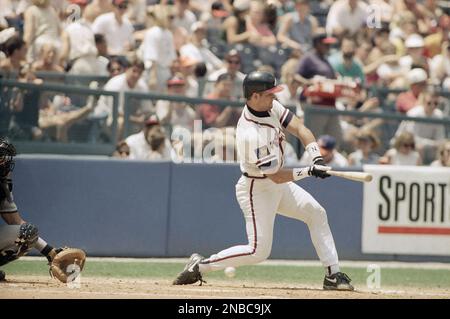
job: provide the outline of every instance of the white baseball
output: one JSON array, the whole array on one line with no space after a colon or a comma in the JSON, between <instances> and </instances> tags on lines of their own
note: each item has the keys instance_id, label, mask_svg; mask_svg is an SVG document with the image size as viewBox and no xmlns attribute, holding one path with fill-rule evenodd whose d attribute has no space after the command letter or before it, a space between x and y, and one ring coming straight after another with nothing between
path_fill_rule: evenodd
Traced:
<instances>
[{"instance_id":1,"label":"white baseball","mask_svg":"<svg viewBox=\"0 0 450 319\"><path fill-rule=\"evenodd\" d=\"M236 269L233 267L229 267L225 268L224 272L227 277L232 278L235 276Z\"/></svg>"}]
</instances>

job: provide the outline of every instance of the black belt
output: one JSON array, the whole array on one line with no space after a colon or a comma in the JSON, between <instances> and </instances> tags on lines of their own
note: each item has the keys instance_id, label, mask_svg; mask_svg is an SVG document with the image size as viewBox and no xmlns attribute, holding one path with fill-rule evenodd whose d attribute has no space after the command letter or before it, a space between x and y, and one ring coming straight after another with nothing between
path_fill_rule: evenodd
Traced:
<instances>
[{"instance_id":1,"label":"black belt","mask_svg":"<svg viewBox=\"0 0 450 319\"><path fill-rule=\"evenodd\" d=\"M265 176L250 176L248 173L244 172L243 175L248 178L260 179L264 179L268 177L264 175Z\"/></svg>"}]
</instances>

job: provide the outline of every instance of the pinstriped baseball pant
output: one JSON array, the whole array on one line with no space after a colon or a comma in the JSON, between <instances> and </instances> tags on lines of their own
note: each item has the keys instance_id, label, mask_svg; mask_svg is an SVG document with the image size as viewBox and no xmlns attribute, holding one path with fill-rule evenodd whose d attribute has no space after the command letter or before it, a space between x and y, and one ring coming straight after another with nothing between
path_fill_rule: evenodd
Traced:
<instances>
[{"instance_id":1,"label":"pinstriped baseball pant","mask_svg":"<svg viewBox=\"0 0 450 319\"><path fill-rule=\"evenodd\" d=\"M245 218L248 244L231 247L213 255L201 262L199 271L204 272L223 269L230 266L234 267L258 263L268 258L272 247L274 221L277 213L281 215L303 221L307 224L313 244L320 260L324 267L338 264L338 258L333 237L328 222L325 209L307 192L293 182L281 184L277 184L268 179L255 179L242 176L236 185L236 196Z\"/></svg>"}]
</instances>

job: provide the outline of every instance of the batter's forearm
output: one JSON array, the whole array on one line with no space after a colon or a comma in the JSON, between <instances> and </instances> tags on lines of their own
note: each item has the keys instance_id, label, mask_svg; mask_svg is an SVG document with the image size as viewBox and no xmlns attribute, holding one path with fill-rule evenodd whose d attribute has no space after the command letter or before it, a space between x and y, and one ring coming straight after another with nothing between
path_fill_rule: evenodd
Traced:
<instances>
[{"instance_id":1,"label":"batter's forearm","mask_svg":"<svg viewBox=\"0 0 450 319\"><path fill-rule=\"evenodd\" d=\"M285 169L281 169L276 173L271 175L267 175L269 179L270 179L275 183L280 184L299 180L309 176L310 167L302 167L304 168Z\"/></svg>"},{"instance_id":2,"label":"batter's forearm","mask_svg":"<svg viewBox=\"0 0 450 319\"><path fill-rule=\"evenodd\" d=\"M20 225L25 223L25 221L23 220L18 212L14 213L8 213L0 214L4 221L9 225Z\"/></svg>"},{"instance_id":3,"label":"batter's forearm","mask_svg":"<svg viewBox=\"0 0 450 319\"><path fill-rule=\"evenodd\" d=\"M302 125L301 125L298 131L297 137L303 144L305 146L309 145L311 143L316 142L316 140L312 132L306 127Z\"/></svg>"}]
</instances>

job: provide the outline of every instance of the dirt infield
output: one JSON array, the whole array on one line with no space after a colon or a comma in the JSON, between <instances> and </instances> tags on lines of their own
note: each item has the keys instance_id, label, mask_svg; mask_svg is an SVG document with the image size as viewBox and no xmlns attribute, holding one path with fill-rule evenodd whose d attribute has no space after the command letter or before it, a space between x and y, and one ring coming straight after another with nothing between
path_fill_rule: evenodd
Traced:
<instances>
[{"instance_id":1,"label":"dirt infield","mask_svg":"<svg viewBox=\"0 0 450 319\"><path fill-rule=\"evenodd\" d=\"M201 299L205 298L209 299L216 298L222 299L233 298L241 298L270 299L275 298L316 299L350 298L354 299L393 298L450 298L450 289L434 289L406 288L402 290L397 287L391 290L385 288L380 291L371 291L357 287L355 292L337 292L323 291L319 285L315 286L298 285L268 284L249 282L233 283L215 280L201 286L196 285L184 286L172 286L170 281L158 279L132 279L128 278L120 279L114 279L95 277L83 277L79 288L70 288L48 277L40 276L14 276L9 277L7 282L0 283L0 298L24 298L28 299L39 298L78 298L83 299L128 298L139 299L143 298L158 299L185 299L196 298Z\"/></svg>"}]
</instances>

